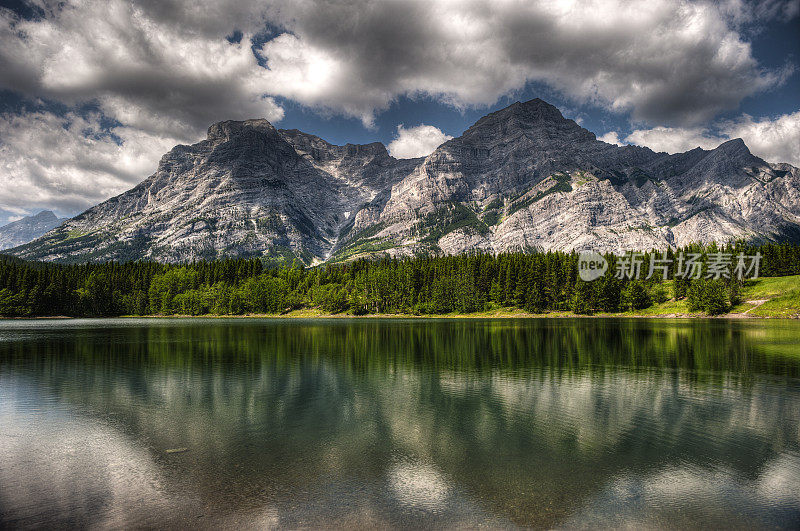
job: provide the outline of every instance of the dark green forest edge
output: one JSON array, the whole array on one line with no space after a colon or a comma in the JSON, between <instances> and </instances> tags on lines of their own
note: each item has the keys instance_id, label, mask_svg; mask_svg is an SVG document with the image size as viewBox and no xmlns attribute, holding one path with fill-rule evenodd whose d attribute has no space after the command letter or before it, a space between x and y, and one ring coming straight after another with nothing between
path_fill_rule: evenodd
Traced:
<instances>
[{"instance_id":1,"label":"dark green forest edge","mask_svg":"<svg viewBox=\"0 0 800 531\"><path fill-rule=\"evenodd\" d=\"M691 246L668 254L700 252L705 262L711 252L762 254L759 280L727 278L690 280L682 278L664 281L660 272L645 280L651 253L643 256L642 281L615 278L617 257L608 254L609 271L597 281L585 282L578 277L578 253L550 252L483 254L368 260L306 268L299 264L268 269L259 259L235 259L172 265L146 261L71 265L24 261L0 256L0 317L72 316L77 317L164 315L404 315L514 315L539 314L718 315L734 311L755 316L796 317L800 311L800 276L800 246L791 244L747 245L740 243L723 246ZM674 278L675 261L668 276ZM752 305L745 301L760 298Z\"/></svg>"}]
</instances>

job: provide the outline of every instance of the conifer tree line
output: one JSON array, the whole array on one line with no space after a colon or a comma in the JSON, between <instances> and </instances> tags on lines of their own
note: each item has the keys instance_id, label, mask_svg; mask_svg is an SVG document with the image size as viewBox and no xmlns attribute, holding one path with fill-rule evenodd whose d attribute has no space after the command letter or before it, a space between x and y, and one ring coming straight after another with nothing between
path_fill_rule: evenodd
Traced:
<instances>
[{"instance_id":1,"label":"conifer tree line","mask_svg":"<svg viewBox=\"0 0 800 531\"><path fill-rule=\"evenodd\" d=\"M618 258L608 253L609 271L593 282L583 282L578 275L578 253L532 252L492 254L475 253L452 256L426 256L398 259L385 258L306 268L296 263L267 269L259 259L229 259L170 265L147 261L68 265L22 261L9 257L0 257L0 315L7 317L43 316L202 315L281 314L295 309L316 308L328 313L437 315L457 312L465 314L502 308L517 308L533 313L567 311L580 314L611 313L641 309L673 298L687 300L690 310L714 314L724 313L740 302L743 283L735 278L702 279L678 279L665 284L660 273L648 279L617 278L615 271ZM747 245L740 243L723 246L692 246L667 253L674 258L680 252L702 253L705 259L711 252L762 254L759 276L800 275L800 245L784 244ZM647 267L652 252L643 254L643 273ZM669 275L672 279L675 262Z\"/></svg>"}]
</instances>

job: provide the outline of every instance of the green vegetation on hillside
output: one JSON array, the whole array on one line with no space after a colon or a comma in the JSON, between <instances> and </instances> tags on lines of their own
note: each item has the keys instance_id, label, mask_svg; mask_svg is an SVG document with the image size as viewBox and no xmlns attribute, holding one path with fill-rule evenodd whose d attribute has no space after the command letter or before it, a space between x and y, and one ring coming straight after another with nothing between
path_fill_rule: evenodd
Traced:
<instances>
[{"instance_id":1,"label":"green vegetation on hillside","mask_svg":"<svg viewBox=\"0 0 800 531\"><path fill-rule=\"evenodd\" d=\"M556 173L548 179L551 181L555 181L555 184L531 197L513 202L509 208L506 216L510 216L519 210L532 204L553 193L562 192L568 193L572 191L571 180L570 175L562 173Z\"/></svg>"},{"instance_id":2,"label":"green vegetation on hillside","mask_svg":"<svg viewBox=\"0 0 800 531\"><path fill-rule=\"evenodd\" d=\"M435 244L439 239L448 234L462 228L473 231L480 234L486 234L490 230L485 222L480 220L474 212L465 206L459 203L452 203L435 211L424 217L420 224L420 229L428 233L420 242Z\"/></svg>"}]
</instances>

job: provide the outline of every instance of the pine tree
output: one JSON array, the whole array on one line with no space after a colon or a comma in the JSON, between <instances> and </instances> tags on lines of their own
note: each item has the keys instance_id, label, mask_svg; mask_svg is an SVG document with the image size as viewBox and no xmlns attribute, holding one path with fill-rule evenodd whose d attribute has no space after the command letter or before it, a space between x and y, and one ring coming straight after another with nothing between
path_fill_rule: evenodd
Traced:
<instances>
[{"instance_id":1,"label":"pine tree","mask_svg":"<svg viewBox=\"0 0 800 531\"><path fill-rule=\"evenodd\" d=\"M624 289L622 296L623 301L623 305L626 309L635 310L643 309L649 307L652 303L649 293L641 281L637 280L632 280L627 283Z\"/></svg>"},{"instance_id":2,"label":"pine tree","mask_svg":"<svg viewBox=\"0 0 800 531\"><path fill-rule=\"evenodd\" d=\"M592 306L592 288L590 283L577 279L573 293L572 311L577 314L591 315L593 313Z\"/></svg>"}]
</instances>

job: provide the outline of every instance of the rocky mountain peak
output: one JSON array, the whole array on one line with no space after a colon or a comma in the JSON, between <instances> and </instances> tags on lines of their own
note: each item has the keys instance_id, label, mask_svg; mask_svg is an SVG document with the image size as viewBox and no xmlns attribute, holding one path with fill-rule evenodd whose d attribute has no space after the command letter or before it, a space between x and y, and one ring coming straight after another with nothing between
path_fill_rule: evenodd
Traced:
<instances>
[{"instance_id":1,"label":"rocky mountain peak","mask_svg":"<svg viewBox=\"0 0 800 531\"><path fill-rule=\"evenodd\" d=\"M516 102L504 108L489 114L478 120L470 129L493 127L499 124L518 124L523 126L532 127L549 124L562 125L571 123L577 126L573 121L565 119L559 109L537 98L526 102Z\"/></svg>"},{"instance_id":2,"label":"rocky mountain peak","mask_svg":"<svg viewBox=\"0 0 800 531\"><path fill-rule=\"evenodd\" d=\"M47 210L44 210L35 215L30 218L33 220L39 221L43 221L58 220L57 216L51 211Z\"/></svg>"},{"instance_id":3,"label":"rocky mountain peak","mask_svg":"<svg viewBox=\"0 0 800 531\"><path fill-rule=\"evenodd\" d=\"M507 108L512 114L518 114L523 115L527 118L536 121L546 121L559 123L566 121L559 109L552 105L538 98L524 102L516 102Z\"/></svg>"},{"instance_id":4,"label":"rocky mountain peak","mask_svg":"<svg viewBox=\"0 0 800 531\"><path fill-rule=\"evenodd\" d=\"M15 248L11 253L24 258L69 261L150 258L170 262L227 256L260 256L267 260L300 260L307 264L343 260L385 252L396 256L423 253L456 253L479 249L494 252L524 249L574 249L589 246L602 250L667 248L689 243L743 239L777 240L800 231L800 170L789 165L770 165L750 153L742 139L731 140L710 151L699 149L671 155L640 147L607 145L544 100L518 102L481 118L461 136L448 141L426 158L395 160L381 143L334 145L314 135L295 130L276 130L267 120L223 121L209 127L207 140L191 146L177 146L166 155L154 174L126 193L97 205L29 244Z\"/></svg>"},{"instance_id":5,"label":"rocky mountain peak","mask_svg":"<svg viewBox=\"0 0 800 531\"><path fill-rule=\"evenodd\" d=\"M262 119L253 119L241 121L225 121L214 124L208 129L208 138L205 144L210 147L212 152L208 154L208 162L212 164L227 165L237 168L237 176L240 169L244 169L246 175L253 175L257 166L262 172L268 165L274 171L278 171L285 164L295 165L299 157L295 150L269 121ZM181 150L179 158L184 156Z\"/></svg>"},{"instance_id":6,"label":"rocky mountain peak","mask_svg":"<svg viewBox=\"0 0 800 531\"><path fill-rule=\"evenodd\" d=\"M709 152L703 152L705 157L705 164L714 166L714 173L721 175L733 172L735 168L761 163L765 164L762 160L752 154L742 139L736 138L725 142Z\"/></svg>"},{"instance_id":7,"label":"rocky mountain peak","mask_svg":"<svg viewBox=\"0 0 800 531\"><path fill-rule=\"evenodd\" d=\"M344 147L348 155L355 156L366 155L376 157L388 156L388 152L385 146L380 142L374 142L369 144L352 144L348 143Z\"/></svg>"},{"instance_id":8,"label":"rocky mountain peak","mask_svg":"<svg viewBox=\"0 0 800 531\"><path fill-rule=\"evenodd\" d=\"M368 144L353 144L349 143L342 146L332 144L315 135L305 133L296 129L287 130L282 128L278 133L302 155L306 155L317 161L325 161L355 159L363 160L368 159L390 159L387 149L381 142L375 142Z\"/></svg>"},{"instance_id":9,"label":"rocky mountain peak","mask_svg":"<svg viewBox=\"0 0 800 531\"><path fill-rule=\"evenodd\" d=\"M734 138L723 143L715 149L732 157L748 157L752 155L749 149L741 138Z\"/></svg>"},{"instance_id":10,"label":"rocky mountain peak","mask_svg":"<svg viewBox=\"0 0 800 531\"><path fill-rule=\"evenodd\" d=\"M461 139L470 144L492 145L522 135L537 139L536 142L541 146L566 142L572 145L578 145L596 140L596 136L573 121L564 117L558 109L540 99L537 98L526 102L517 102L505 108L489 114L479 120L465 132Z\"/></svg>"},{"instance_id":11,"label":"rocky mountain peak","mask_svg":"<svg viewBox=\"0 0 800 531\"><path fill-rule=\"evenodd\" d=\"M216 123L209 127L207 135L207 139L211 141L227 141L232 139L233 137L252 132L271 134L277 134L277 132L270 122L265 119L249 119L251 120L237 121L229 120Z\"/></svg>"}]
</instances>

